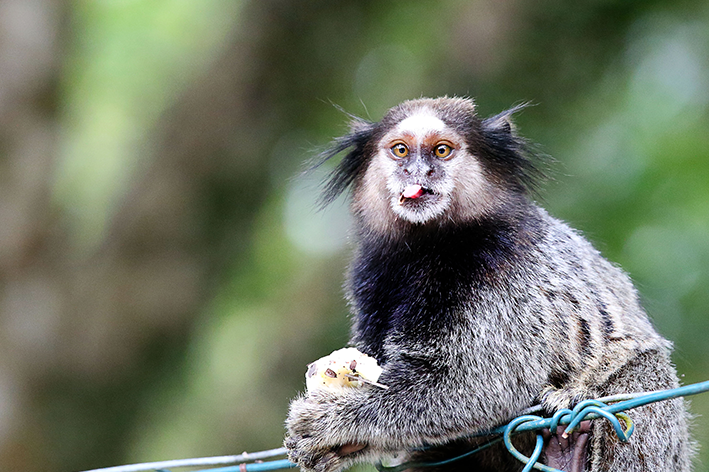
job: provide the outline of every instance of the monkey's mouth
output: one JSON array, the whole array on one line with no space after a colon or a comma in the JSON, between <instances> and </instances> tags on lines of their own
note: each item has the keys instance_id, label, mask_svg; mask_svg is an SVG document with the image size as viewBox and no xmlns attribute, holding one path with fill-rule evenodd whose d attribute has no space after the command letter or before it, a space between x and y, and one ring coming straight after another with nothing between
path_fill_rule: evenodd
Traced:
<instances>
[{"instance_id":1,"label":"monkey's mouth","mask_svg":"<svg viewBox=\"0 0 709 472\"><path fill-rule=\"evenodd\" d=\"M422 186L418 184L408 184L400 196L399 205L402 205L408 201L413 201L419 199L428 195L432 195L435 193L430 189Z\"/></svg>"}]
</instances>

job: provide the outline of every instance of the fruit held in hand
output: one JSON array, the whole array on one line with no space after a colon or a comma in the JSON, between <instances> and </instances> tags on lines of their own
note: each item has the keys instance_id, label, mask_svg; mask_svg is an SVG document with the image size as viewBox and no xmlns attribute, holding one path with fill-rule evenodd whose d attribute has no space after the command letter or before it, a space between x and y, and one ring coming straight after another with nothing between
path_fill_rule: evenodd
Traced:
<instances>
[{"instance_id":1,"label":"fruit held in hand","mask_svg":"<svg viewBox=\"0 0 709 472\"><path fill-rule=\"evenodd\" d=\"M382 370L375 359L353 348L343 348L308 365L308 370L306 374L306 386L309 393L319 389L336 390L344 388L360 387L367 383L383 388L387 387L377 383Z\"/></svg>"}]
</instances>

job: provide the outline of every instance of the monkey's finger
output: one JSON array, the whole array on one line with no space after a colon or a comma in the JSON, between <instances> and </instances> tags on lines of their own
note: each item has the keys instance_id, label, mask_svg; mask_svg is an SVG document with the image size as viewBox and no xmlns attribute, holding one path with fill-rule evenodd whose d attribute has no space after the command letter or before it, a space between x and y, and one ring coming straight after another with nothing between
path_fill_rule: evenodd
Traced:
<instances>
[{"instance_id":1,"label":"monkey's finger","mask_svg":"<svg viewBox=\"0 0 709 472\"><path fill-rule=\"evenodd\" d=\"M340 456L344 456L360 451L367 446L364 444L351 443L347 444L341 446L337 451Z\"/></svg>"}]
</instances>

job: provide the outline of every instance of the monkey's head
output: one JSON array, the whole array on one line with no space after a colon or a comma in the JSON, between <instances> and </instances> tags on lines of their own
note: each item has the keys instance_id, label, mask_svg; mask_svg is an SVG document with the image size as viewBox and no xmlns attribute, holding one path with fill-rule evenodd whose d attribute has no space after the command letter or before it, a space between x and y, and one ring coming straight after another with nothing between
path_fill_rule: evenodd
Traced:
<instances>
[{"instance_id":1,"label":"monkey's head","mask_svg":"<svg viewBox=\"0 0 709 472\"><path fill-rule=\"evenodd\" d=\"M515 197L526 194L538 173L529 154L524 140L515 135L510 118L521 106L486 119L478 118L472 99L446 98L409 100L389 110L380 122L373 123L353 118L351 133L336 140L334 146L322 156L326 160L347 149L351 149L331 175L326 187L323 201L327 204L352 185L353 192L352 210L370 228L386 234L408 225L454 224L470 222L490 214Z\"/></svg>"}]
</instances>

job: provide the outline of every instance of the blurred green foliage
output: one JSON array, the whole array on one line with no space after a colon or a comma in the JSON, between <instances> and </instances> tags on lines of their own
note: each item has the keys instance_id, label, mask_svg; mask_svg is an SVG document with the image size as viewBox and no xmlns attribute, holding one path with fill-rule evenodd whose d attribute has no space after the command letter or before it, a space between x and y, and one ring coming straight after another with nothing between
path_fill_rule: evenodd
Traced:
<instances>
[{"instance_id":1,"label":"blurred green foliage","mask_svg":"<svg viewBox=\"0 0 709 472\"><path fill-rule=\"evenodd\" d=\"M132 175L149 153L147 135L161 115L188 85L200 75L221 51L229 33L236 23L241 2L212 0L200 2L179 2L167 0L143 2L75 1L71 13L72 36L64 73L61 99L63 125L66 136L63 142L62 158L57 169L54 193L57 203L68 210L76 244L94 246L104 237L109 218L130 184Z\"/></svg>"},{"instance_id":2,"label":"blurred green foliage","mask_svg":"<svg viewBox=\"0 0 709 472\"><path fill-rule=\"evenodd\" d=\"M709 9L705 1L596 2L456 0L432 1L353 2L108 0L71 2L67 52L60 78L61 151L52 185L52 199L79 259L91 260L110 236L112 219L129 200L165 143L163 130L172 126L204 94L211 100L203 119L207 128L233 127L221 148L193 156L206 162L221 152L214 174L194 184L200 217L193 241L210 266L201 280L202 297L179 335L166 341L156 334L136 349L140 353L117 375L121 385L89 387L82 378L69 376L48 386L44 409L56 432L48 436L48 463L57 470L96 467L122 463L241 452L279 446L288 401L302 389L305 364L347 343L348 319L341 286L348 257L348 207L341 200L323 212L314 211L320 174L303 176L299 172L320 147L345 130L347 117L331 104L374 121L399 101L424 95L466 95L476 97L482 115L493 114L525 100L535 103L518 117L519 130L556 159L551 180L538 198L550 211L584 232L605 254L632 275L659 330L677 343L676 363L686 383L709 379L709 158ZM697 439L709 445L709 396L693 399ZM222 76L231 77L237 85L222 88ZM231 122L218 114L238 110ZM700 457L706 465L709 453L705 446Z\"/></svg>"}]
</instances>

